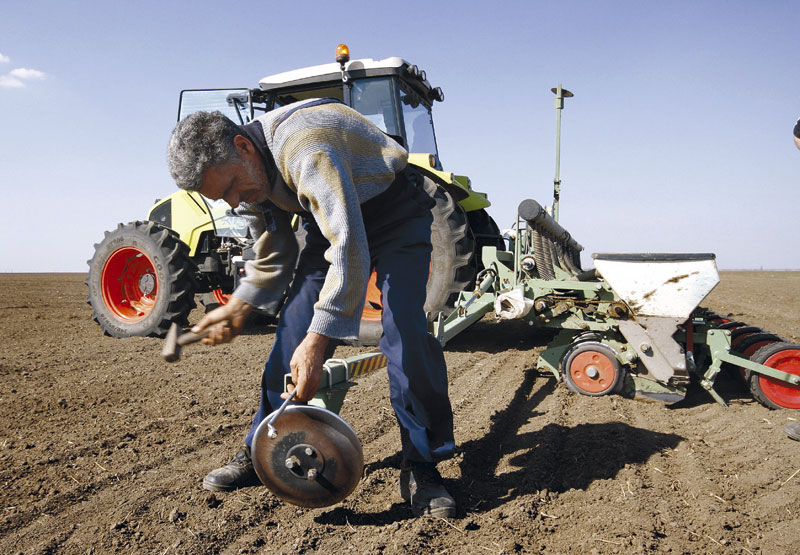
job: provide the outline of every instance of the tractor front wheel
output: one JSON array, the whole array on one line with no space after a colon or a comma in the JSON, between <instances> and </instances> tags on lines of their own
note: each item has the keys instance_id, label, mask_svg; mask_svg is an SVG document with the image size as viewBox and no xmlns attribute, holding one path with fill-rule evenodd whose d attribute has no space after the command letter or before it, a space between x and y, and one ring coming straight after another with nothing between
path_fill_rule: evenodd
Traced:
<instances>
[{"instance_id":1,"label":"tractor front wheel","mask_svg":"<svg viewBox=\"0 0 800 555\"><path fill-rule=\"evenodd\" d=\"M196 287L194 277L194 264L188 256L188 248L173 230L150 221L138 221L119 225L116 230L108 232L100 243L96 244L93 258L88 261L89 273L86 282L88 289L87 301L93 309L93 316L106 334L115 337L148 336L164 337L172 321L186 325L189 312L195 307L194 296Z\"/></svg>"}]
</instances>

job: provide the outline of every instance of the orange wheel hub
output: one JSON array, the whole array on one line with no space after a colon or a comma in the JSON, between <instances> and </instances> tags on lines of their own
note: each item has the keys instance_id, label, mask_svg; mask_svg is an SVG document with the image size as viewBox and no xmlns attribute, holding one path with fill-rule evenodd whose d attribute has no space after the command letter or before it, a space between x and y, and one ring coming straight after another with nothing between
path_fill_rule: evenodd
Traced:
<instances>
[{"instance_id":1,"label":"orange wheel hub","mask_svg":"<svg viewBox=\"0 0 800 555\"><path fill-rule=\"evenodd\" d=\"M113 315L119 320L129 324L138 322L146 318L152 311L155 305L158 293L158 279L153 262L146 254L137 248L130 246L126 246L115 251L108 258L103 268L101 278L101 286L103 301Z\"/></svg>"},{"instance_id":2,"label":"orange wheel hub","mask_svg":"<svg viewBox=\"0 0 800 555\"><path fill-rule=\"evenodd\" d=\"M570 376L575 385L581 389L589 393L600 393L606 391L614 385L616 378L617 371L615 366L611 360L604 354L597 351L589 350L580 353L574 357L569 367Z\"/></svg>"}]
</instances>

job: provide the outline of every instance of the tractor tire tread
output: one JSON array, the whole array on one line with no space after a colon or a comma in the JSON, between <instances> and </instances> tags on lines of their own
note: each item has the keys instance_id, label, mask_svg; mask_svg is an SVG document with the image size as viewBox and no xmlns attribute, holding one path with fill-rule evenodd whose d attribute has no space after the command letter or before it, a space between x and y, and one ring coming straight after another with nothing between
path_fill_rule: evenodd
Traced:
<instances>
[{"instance_id":1,"label":"tractor tire tread","mask_svg":"<svg viewBox=\"0 0 800 555\"><path fill-rule=\"evenodd\" d=\"M85 282L88 288L87 302L92 308L92 317L101 327L105 335L115 337L145 336L156 337L164 337L173 321L183 326L188 323L188 315L195 307L194 295L198 287L195 277L197 270L196 266L189 256L189 248L173 230L151 221L135 221L127 223L119 223L114 231L105 231L103 240L95 245L94 257L87 261L89 272ZM167 303L156 303L153 314L141 322L129 326L115 318L104 302L100 284L103 268L108 258L118 246L109 246L112 242L120 240L120 245L134 239L147 242L164 264L165 270L163 274L164 283L160 283L159 288L169 292Z\"/></svg>"}]
</instances>

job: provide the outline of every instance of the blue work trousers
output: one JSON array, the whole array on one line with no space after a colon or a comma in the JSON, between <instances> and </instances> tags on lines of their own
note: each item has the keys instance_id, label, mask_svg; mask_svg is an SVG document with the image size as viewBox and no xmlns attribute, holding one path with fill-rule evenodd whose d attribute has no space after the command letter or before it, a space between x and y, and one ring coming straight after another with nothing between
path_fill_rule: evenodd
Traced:
<instances>
[{"instance_id":1,"label":"blue work trousers","mask_svg":"<svg viewBox=\"0 0 800 555\"><path fill-rule=\"evenodd\" d=\"M362 205L362 212L368 239L371 263L377 274L377 286L381 290L383 334L378 345L387 358L391 402L400 427L403 457L405 461L437 462L451 457L454 451L453 418L448 393L446 367L441 345L428 331L423 308L431 254L430 231L432 220L430 211L432 200L421 188L421 176L410 177L403 171L386 192ZM262 378L260 405L245 443L250 446L257 427L266 416L280 406L285 374L290 373L290 361L295 350L304 338L313 316L313 305L317 301L329 267L323 255L329 244L313 220L307 216L304 226L307 232L306 240L286 302L281 311L274 344L267 360ZM327 357L333 355L333 341Z\"/></svg>"}]
</instances>

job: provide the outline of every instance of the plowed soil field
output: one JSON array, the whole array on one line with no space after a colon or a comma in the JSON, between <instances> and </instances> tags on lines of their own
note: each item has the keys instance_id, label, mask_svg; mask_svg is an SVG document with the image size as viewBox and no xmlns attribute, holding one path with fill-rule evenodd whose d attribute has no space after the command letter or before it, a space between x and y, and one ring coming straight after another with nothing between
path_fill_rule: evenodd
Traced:
<instances>
[{"instance_id":1,"label":"plowed soil field","mask_svg":"<svg viewBox=\"0 0 800 555\"><path fill-rule=\"evenodd\" d=\"M456 553L797 553L800 537L800 446L782 433L785 423L800 418L800 411L770 411L754 401L734 377L721 377L719 389L731 407L721 407L700 387L692 387L686 399L673 407L615 396L592 398L572 394L549 375L535 371L536 358L551 336L515 322L497 324L486 318L449 343L446 351L458 446L456 457L439 466L460 507L456 519L414 518L397 493L399 435L389 403L385 372L368 375L349 393L342 414L363 441L366 466L362 482L342 504L323 509L302 509L283 503L262 486L216 495L201 489L203 475L228 461L244 437L257 404L260 371L273 338L270 328L254 329L223 348L189 347L179 363L167 364L160 359L161 340L146 338L104 338L85 301L83 274L0 275L0 552L5 553ZM800 343L800 272L723 272L722 282L703 305ZM355 348L340 348L337 357L356 353Z\"/></svg>"}]
</instances>

